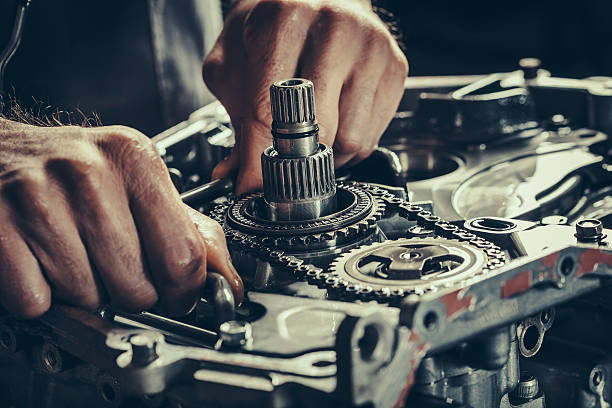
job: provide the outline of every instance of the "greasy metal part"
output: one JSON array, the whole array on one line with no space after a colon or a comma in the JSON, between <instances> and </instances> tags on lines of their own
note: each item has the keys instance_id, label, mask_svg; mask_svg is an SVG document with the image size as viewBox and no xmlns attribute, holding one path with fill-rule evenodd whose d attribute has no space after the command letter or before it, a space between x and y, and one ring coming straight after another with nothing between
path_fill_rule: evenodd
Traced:
<instances>
[{"instance_id":1,"label":"greasy metal part","mask_svg":"<svg viewBox=\"0 0 612 408\"><path fill-rule=\"evenodd\" d=\"M546 331L548 331L554 322L555 316L555 308L551 308L543 311L538 314L522 320L517 326L517 336L519 340L519 349L522 356L527 358L535 356L541 349Z\"/></svg>"},{"instance_id":2,"label":"greasy metal part","mask_svg":"<svg viewBox=\"0 0 612 408\"><path fill-rule=\"evenodd\" d=\"M187 205L194 206L202 202L210 202L233 191L234 187L234 181L230 176L225 178L217 179L188 191L185 192L180 195L182 201Z\"/></svg>"},{"instance_id":3,"label":"greasy metal part","mask_svg":"<svg viewBox=\"0 0 612 408\"><path fill-rule=\"evenodd\" d=\"M252 339L252 329L250 323L233 320L230 320L223 323L219 326L219 338L221 347L241 347L247 345Z\"/></svg>"},{"instance_id":4,"label":"greasy metal part","mask_svg":"<svg viewBox=\"0 0 612 408\"><path fill-rule=\"evenodd\" d=\"M576 222L576 236L580 242L596 242L606 237L603 233L603 225L601 221L596 219L586 219Z\"/></svg>"},{"instance_id":5,"label":"greasy metal part","mask_svg":"<svg viewBox=\"0 0 612 408\"><path fill-rule=\"evenodd\" d=\"M148 337L140 334L137 334L129 337L129 342L131 346L132 354L131 361L133 365L138 366L144 366L150 363L155 360L158 356L156 352L156 343Z\"/></svg>"},{"instance_id":6,"label":"greasy metal part","mask_svg":"<svg viewBox=\"0 0 612 408\"><path fill-rule=\"evenodd\" d=\"M333 154L331 148L321 144L313 154L306 156L299 156L293 157L283 156L271 147L265 150L262 156L262 171L264 183L264 196L267 205L264 209L266 218L275 221L300 220L311 220L332 214L336 208L336 184L334 174L334 167Z\"/></svg>"},{"instance_id":7,"label":"greasy metal part","mask_svg":"<svg viewBox=\"0 0 612 408\"><path fill-rule=\"evenodd\" d=\"M212 300L213 307L212 316L207 316L210 318L214 318L218 326L225 322L230 321L235 319L235 299L230 284L224 276L215 272L208 272L206 280L211 282L210 289L209 287L210 295L209 299ZM195 307L197 309L199 305Z\"/></svg>"},{"instance_id":8,"label":"greasy metal part","mask_svg":"<svg viewBox=\"0 0 612 408\"><path fill-rule=\"evenodd\" d=\"M409 282L398 280L377 278L373 280L345 270L334 270L338 266L325 270L314 266L274 248L284 244L287 249L294 251L302 245L311 246L323 243L338 244L338 239L362 233L376 227L376 222L381 216L374 210L371 221L366 218L357 222L348 218L349 227L341 227L342 216L329 218L328 230L322 229L326 225L308 224L301 228L294 224L273 223L267 224L244 217L247 212L247 203L253 199L248 197L239 201L242 205L229 204L229 206L220 205L210 215L223 225L230 249L234 246L239 250L252 252L257 257L268 262L276 263L286 257L286 262L280 262L282 269L289 270L289 274L301 279L305 277L309 283L326 288L331 296L350 299L375 300L385 303L398 301L410 294L420 295L430 291L434 291L440 286L451 285L462 280L434 281L420 278ZM373 197L375 202L380 201L388 211L424 227L431 228L454 253L447 252L442 256L444 264L460 258L466 261L458 275L463 279L472 276L481 275L504 264L505 256L498 246L444 221L419 207L414 205L378 186L365 184L352 183L347 185L339 184L339 192L346 190L365 197ZM379 245L394 245L392 240ZM337 262L343 262L342 258L350 255L342 255ZM434 250L439 242L432 241ZM317 221L323 223L324 218ZM358 253L359 249L352 250Z\"/></svg>"},{"instance_id":9,"label":"greasy metal part","mask_svg":"<svg viewBox=\"0 0 612 408\"><path fill-rule=\"evenodd\" d=\"M315 114L314 88L311 81L299 78L293 78L275 82L270 88L271 111L273 120L272 125L272 132L276 133L294 135L312 132L317 129L317 123ZM292 155L294 150L286 150L282 149L275 149L282 155ZM314 143L312 151L306 154L313 154L318 145Z\"/></svg>"},{"instance_id":10,"label":"greasy metal part","mask_svg":"<svg viewBox=\"0 0 612 408\"><path fill-rule=\"evenodd\" d=\"M396 197L380 188L367 189L357 183L338 183L336 198L339 208L335 214L314 220L279 222L273 222L258 214L259 203L264 199L260 192L240 198L235 201L219 205L212 210L210 216L224 226L229 243L238 244L243 236L250 236L262 245L295 253L330 248L337 248L344 244L372 234L377 230L377 222L384 214L387 203Z\"/></svg>"},{"instance_id":11,"label":"greasy metal part","mask_svg":"<svg viewBox=\"0 0 612 408\"><path fill-rule=\"evenodd\" d=\"M505 407L502 402L507 394L516 387L520 377L519 362L519 356L515 326L511 325L497 329L494 333L489 333L485 336L472 339L466 344L462 344L448 350L433 354L429 354L423 359L415 377L415 383L407 402L406 407L431 407L424 403L418 403L424 396L445 401L451 406L490 408L496 408ZM478 346L482 348L487 341L481 342L480 340L497 336L498 341L489 344L484 347L491 350L481 349L481 353L503 355L502 364L496 367L491 366L484 368L479 362L474 366ZM474 346L474 350L467 349Z\"/></svg>"},{"instance_id":12,"label":"greasy metal part","mask_svg":"<svg viewBox=\"0 0 612 408\"><path fill-rule=\"evenodd\" d=\"M523 371L519 382L515 389L510 393L508 401L512 408L545 408L546 404L545 397L540 388L538 378L524 371Z\"/></svg>"},{"instance_id":13,"label":"greasy metal part","mask_svg":"<svg viewBox=\"0 0 612 408\"><path fill-rule=\"evenodd\" d=\"M413 238L386 241L372 244L352 250L338 257L330 266L330 278L337 284L353 288L357 292L389 291L397 295L422 294L429 291L433 291L439 286L451 285L455 282L488 272L490 265L488 265L489 256L483 250L464 242L441 238L427 238L423 239ZM499 251L499 256L504 255Z\"/></svg>"},{"instance_id":14,"label":"greasy metal part","mask_svg":"<svg viewBox=\"0 0 612 408\"><path fill-rule=\"evenodd\" d=\"M439 288L436 292L426 293L420 296L409 296L404 299L401 308L401 321L408 326L421 330L432 350L440 350L462 337L462 329L475 335L498 326L518 321L561 302L602 287L606 277L612 276L612 251L608 245L576 243L573 226L556 225L535 228L513 233L515 242L522 247L522 256L505 263L485 277L478 277L463 285Z\"/></svg>"},{"instance_id":15,"label":"greasy metal part","mask_svg":"<svg viewBox=\"0 0 612 408\"><path fill-rule=\"evenodd\" d=\"M273 221L293 221L312 220L333 214L336 210L336 188L332 149L318 142L318 127L315 115L313 83L307 80L295 78L276 82L270 88L271 107L273 120L272 125L273 145L262 153L261 158L265 200L259 211L262 216Z\"/></svg>"},{"instance_id":16,"label":"greasy metal part","mask_svg":"<svg viewBox=\"0 0 612 408\"><path fill-rule=\"evenodd\" d=\"M217 339L217 333L213 331L205 329L162 316L148 312L144 312L137 314L118 312L112 313L112 320L118 323L130 326L139 327L153 328L190 339L207 344L213 345Z\"/></svg>"},{"instance_id":17,"label":"greasy metal part","mask_svg":"<svg viewBox=\"0 0 612 408\"><path fill-rule=\"evenodd\" d=\"M515 389L512 393L513 397L520 400L528 400L536 397L539 392L539 384L537 378L533 376L528 374L522 373L519 383Z\"/></svg>"}]
</instances>

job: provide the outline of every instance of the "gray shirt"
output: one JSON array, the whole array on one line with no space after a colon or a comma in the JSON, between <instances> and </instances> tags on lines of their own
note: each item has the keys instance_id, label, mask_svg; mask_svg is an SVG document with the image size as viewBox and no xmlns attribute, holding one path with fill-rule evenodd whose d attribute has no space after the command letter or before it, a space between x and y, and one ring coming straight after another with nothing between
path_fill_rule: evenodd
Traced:
<instances>
[{"instance_id":1,"label":"gray shirt","mask_svg":"<svg viewBox=\"0 0 612 408\"><path fill-rule=\"evenodd\" d=\"M21 104L35 112L52 113L58 110L81 111L88 115L95 112L104 124L122 124L132 126L152 136L156 133L186 118L189 113L214 99L202 81L201 70L204 57L214 43L222 27L221 7L218 0L33 0L29 10L21 45L6 71L5 90L18 98ZM0 7L0 48L8 36L16 2L7 0Z\"/></svg>"}]
</instances>

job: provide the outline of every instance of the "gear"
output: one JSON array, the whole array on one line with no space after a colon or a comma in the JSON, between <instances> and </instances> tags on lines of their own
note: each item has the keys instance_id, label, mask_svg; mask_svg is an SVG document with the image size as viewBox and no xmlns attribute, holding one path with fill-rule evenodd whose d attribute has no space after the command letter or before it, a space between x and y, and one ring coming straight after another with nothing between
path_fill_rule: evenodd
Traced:
<instances>
[{"instance_id":1,"label":"gear","mask_svg":"<svg viewBox=\"0 0 612 408\"><path fill-rule=\"evenodd\" d=\"M277 266L287 269L298 279L305 279L311 284L326 288L331 297L348 300L375 300L382 303L395 304L406 295L418 295L437 290L440 286L460 285L466 280L504 265L506 256L499 247L488 241L441 219L420 207L411 204L378 186L353 182L345 183L339 182L336 189L344 204L340 212L331 217L324 217L311 221L269 221L256 216L257 200L263 199L261 193L249 195L218 205L210 212L210 216L223 226L229 247L247 251ZM298 258L300 252L326 248L336 251L345 244L353 243L361 237L374 237L378 221L384 213L393 214L418 223L407 232L408 238L378 242L355 248L336 257L327 270L307 263ZM415 227L422 229L428 234L414 234Z\"/></svg>"},{"instance_id":2,"label":"gear","mask_svg":"<svg viewBox=\"0 0 612 408\"><path fill-rule=\"evenodd\" d=\"M211 216L225 226L233 230L260 237L263 244L281 248L285 250L315 249L324 248L329 244L338 245L344 242L350 241L361 235L367 235L376 229L376 223L383 215L385 211L385 204L381 198L374 196L357 185L346 185L339 183L336 187L338 203L340 208L338 212L332 215L313 220L301 221L271 221L260 216L257 209L263 199L262 193L252 194L241 198L232 203L218 207L212 212Z\"/></svg>"},{"instance_id":3,"label":"gear","mask_svg":"<svg viewBox=\"0 0 612 408\"><path fill-rule=\"evenodd\" d=\"M337 257L319 279L331 293L345 291L348 295L369 301L376 295L394 300L410 294L417 295L432 291L441 286L451 286L503 264L503 253L497 248L484 250L469 242L438 237L434 238L405 238L375 243L354 249Z\"/></svg>"}]
</instances>

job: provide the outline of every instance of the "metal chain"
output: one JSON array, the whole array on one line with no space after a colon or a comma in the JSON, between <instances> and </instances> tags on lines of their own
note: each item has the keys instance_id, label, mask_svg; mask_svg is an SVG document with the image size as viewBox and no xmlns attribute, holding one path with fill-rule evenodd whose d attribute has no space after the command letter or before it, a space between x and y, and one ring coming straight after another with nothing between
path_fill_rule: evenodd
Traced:
<instances>
[{"instance_id":1,"label":"metal chain","mask_svg":"<svg viewBox=\"0 0 612 408\"><path fill-rule=\"evenodd\" d=\"M311 264L306 263L301 259L277 249L269 247L265 237L260 237L235 230L225 224L225 215L233 202L228 202L215 206L209 215L223 226L228 246L245 251L264 261L268 262L273 266L287 270L297 279L306 281L321 288L327 288L329 294L337 299L367 301L374 300L378 302L395 304L409 293L399 288L384 288L375 290L371 287L358 285L339 278L329 271ZM486 266L478 273L486 273L491 270L503 266L506 260L504 253L500 247L487 240L444 220L419 206L414 205L379 186L362 183L350 182L350 186L361 188L383 202L386 206L386 214L396 213L401 217L411 221L416 221L417 225L432 232L439 237L464 242L482 250L487 256Z\"/></svg>"}]
</instances>

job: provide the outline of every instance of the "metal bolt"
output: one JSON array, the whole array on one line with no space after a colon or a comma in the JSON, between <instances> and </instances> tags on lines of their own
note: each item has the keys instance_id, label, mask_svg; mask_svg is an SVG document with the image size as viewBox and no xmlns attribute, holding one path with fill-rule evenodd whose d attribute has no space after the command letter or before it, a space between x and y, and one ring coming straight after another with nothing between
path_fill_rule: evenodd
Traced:
<instances>
[{"instance_id":1,"label":"metal bolt","mask_svg":"<svg viewBox=\"0 0 612 408\"><path fill-rule=\"evenodd\" d=\"M585 242L594 241L598 241L605 237L603 233L603 226L600 220L593 219L586 219L579 221L576 225L576 232L575 236L581 241L587 241Z\"/></svg>"},{"instance_id":2,"label":"metal bolt","mask_svg":"<svg viewBox=\"0 0 612 408\"><path fill-rule=\"evenodd\" d=\"M539 383L536 377L523 372L521 375L520 381L516 387L512 392L511 396L516 399L522 401L530 400L538 396L539 390Z\"/></svg>"},{"instance_id":3,"label":"metal bolt","mask_svg":"<svg viewBox=\"0 0 612 408\"><path fill-rule=\"evenodd\" d=\"M524 58L519 61L519 66L523 72L524 78L526 80L534 79L537 78L538 72L541 66L541 61L536 58Z\"/></svg>"},{"instance_id":4,"label":"metal bolt","mask_svg":"<svg viewBox=\"0 0 612 408\"><path fill-rule=\"evenodd\" d=\"M156 343L146 336L138 334L133 336L129 338L129 342L132 348L132 365L144 365L148 364L157 358L158 356L156 352Z\"/></svg>"},{"instance_id":5,"label":"metal bolt","mask_svg":"<svg viewBox=\"0 0 612 408\"><path fill-rule=\"evenodd\" d=\"M234 347L238 347L243 346L252 339L252 329L250 323L233 320L220 324L219 331L219 336L223 346Z\"/></svg>"}]
</instances>

